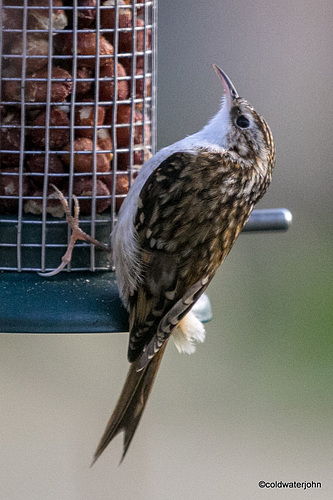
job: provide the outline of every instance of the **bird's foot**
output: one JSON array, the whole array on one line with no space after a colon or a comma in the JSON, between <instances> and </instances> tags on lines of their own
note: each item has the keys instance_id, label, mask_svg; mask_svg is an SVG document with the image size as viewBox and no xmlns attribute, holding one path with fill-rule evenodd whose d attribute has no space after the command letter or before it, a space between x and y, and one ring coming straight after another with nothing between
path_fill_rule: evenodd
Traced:
<instances>
[{"instance_id":1,"label":"bird's foot","mask_svg":"<svg viewBox=\"0 0 333 500\"><path fill-rule=\"evenodd\" d=\"M82 240L94 245L103 250L110 252L110 246L100 242L83 231L79 226L79 217L80 209L77 197L73 193L74 209L74 216L72 216L66 199L62 192L55 186L51 184L55 192L56 197L58 198L66 215L66 219L68 224L72 230L71 238L66 251L62 258L62 263L53 271L42 273L40 271L39 275L46 277L54 276L64 269L71 261L74 247L77 240Z\"/></svg>"},{"instance_id":2,"label":"bird's foot","mask_svg":"<svg viewBox=\"0 0 333 500\"><path fill-rule=\"evenodd\" d=\"M144 153L144 162L147 162L153 155L153 153L147 148L148 147L144 145L143 147Z\"/></svg>"}]
</instances>

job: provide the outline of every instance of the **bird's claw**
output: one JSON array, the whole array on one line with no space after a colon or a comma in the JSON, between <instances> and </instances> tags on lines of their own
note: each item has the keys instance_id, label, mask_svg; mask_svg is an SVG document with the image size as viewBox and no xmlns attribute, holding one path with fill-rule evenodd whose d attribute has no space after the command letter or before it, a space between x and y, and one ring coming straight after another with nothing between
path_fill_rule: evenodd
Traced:
<instances>
[{"instance_id":1,"label":"bird's claw","mask_svg":"<svg viewBox=\"0 0 333 500\"><path fill-rule=\"evenodd\" d=\"M56 196L59 200L65 213L67 222L72 231L69 243L66 251L62 258L62 262L55 270L48 272L39 272L38 274L43 277L49 277L54 276L64 269L71 261L74 247L77 240L82 240L94 245L103 250L110 252L110 246L100 242L83 231L79 226L79 218L80 208L78 199L73 193L72 197L74 202L74 216L72 216L67 200L63 194L55 185L51 184L51 186L54 190Z\"/></svg>"}]
</instances>

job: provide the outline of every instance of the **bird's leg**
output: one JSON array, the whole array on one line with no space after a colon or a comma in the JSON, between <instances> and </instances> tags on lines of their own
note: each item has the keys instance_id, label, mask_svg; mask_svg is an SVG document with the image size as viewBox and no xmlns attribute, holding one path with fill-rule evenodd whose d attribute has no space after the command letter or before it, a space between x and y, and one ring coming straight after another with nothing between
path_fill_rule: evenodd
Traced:
<instances>
[{"instance_id":1,"label":"bird's leg","mask_svg":"<svg viewBox=\"0 0 333 500\"><path fill-rule=\"evenodd\" d=\"M54 271L43 273L39 273L41 276L46 277L54 276L64 269L67 264L71 262L73 249L77 240L82 240L94 245L102 250L110 252L111 249L109 245L102 243L84 232L79 226L79 215L80 209L77 197L73 194L74 206L74 216L72 216L66 199L61 191L55 186L51 185L55 191L56 195L62 206L66 215L66 219L68 224L72 230L71 238L66 251L62 258L62 262Z\"/></svg>"}]
</instances>

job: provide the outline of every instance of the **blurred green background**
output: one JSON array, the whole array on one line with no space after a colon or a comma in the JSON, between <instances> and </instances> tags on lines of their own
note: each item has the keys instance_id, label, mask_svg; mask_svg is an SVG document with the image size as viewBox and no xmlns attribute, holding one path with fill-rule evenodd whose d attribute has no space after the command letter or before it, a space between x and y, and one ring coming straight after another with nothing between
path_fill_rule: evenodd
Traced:
<instances>
[{"instance_id":1,"label":"blurred green background","mask_svg":"<svg viewBox=\"0 0 333 500\"><path fill-rule=\"evenodd\" d=\"M90 459L119 394L126 374L127 335L81 335L55 336L3 335L0 339L1 448L0 497L6 500L104 500L108 499L171 500L290 498L333 499L332 455L333 367L332 163L333 3L329 0L232 1L208 0L159 0L158 144L160 148L201 128L220 106L221 86L210 64L217 63L227 72L239 92L263 114L272 128L277 148L277 161L273 182L260 207L285 207L292 211L295 223L287 234L242 234L209 289L215 319L207 325L207 340L193 356L180 355L170 343L147 409L124 464L118 467L123 439L119 436L91 470ZM258 481L321 481L322 489L312 490L259 489Z\"/></svg>"}]
</instances>

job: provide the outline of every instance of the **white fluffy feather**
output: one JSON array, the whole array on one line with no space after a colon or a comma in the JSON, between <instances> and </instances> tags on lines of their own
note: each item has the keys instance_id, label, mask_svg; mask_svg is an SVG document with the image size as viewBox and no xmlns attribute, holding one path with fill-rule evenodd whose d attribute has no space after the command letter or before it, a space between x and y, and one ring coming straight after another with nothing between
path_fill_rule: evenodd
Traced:
<instances>
[{"instance_id":1,"label":"white fluffy feather","mask_svg":"<svg viewBox=\"0 0 333 500\"><path fill-rule=\"evenodd\" d=\"M182 320L178 326L173 332L172 337L178 351L184 353L191 354L195 352L196 348L195 342L204 342L205 338L205 330L203 325L193 312L189 312Z\"/></svg>"}]
</instances>

